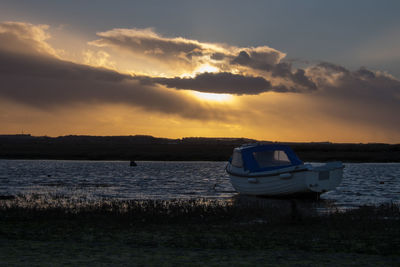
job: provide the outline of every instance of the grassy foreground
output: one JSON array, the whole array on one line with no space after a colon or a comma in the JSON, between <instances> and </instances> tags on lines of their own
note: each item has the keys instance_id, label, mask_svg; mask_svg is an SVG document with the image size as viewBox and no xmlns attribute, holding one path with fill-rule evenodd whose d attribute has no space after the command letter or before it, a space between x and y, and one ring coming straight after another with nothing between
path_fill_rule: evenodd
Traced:
<instances>
[{"instance_id":1,"label":"grassy foreground","mask_svg":"<svg viewBox=\"0 0 400 267\"><path fill-rule=\"evenodd\" d=\"M250 265L263 266L311 266L315 265L326 266L350 265L377 266L400 266L400 207L396 205L388 205L377 207L365 207L345 212L333 212L319 215L314 211L307 209L298 200L283 200L272 202L257 201L239 198L231 201L211 200L127 201L110 200L94 201L84 201L55 198L50 199L39 196L0 199L0 266L23 265L38 265L42 266L67 265L86 265L108 266L112 265L165 266L185 265L190 266L246 266Z\"/></svg>"}]
</instances>

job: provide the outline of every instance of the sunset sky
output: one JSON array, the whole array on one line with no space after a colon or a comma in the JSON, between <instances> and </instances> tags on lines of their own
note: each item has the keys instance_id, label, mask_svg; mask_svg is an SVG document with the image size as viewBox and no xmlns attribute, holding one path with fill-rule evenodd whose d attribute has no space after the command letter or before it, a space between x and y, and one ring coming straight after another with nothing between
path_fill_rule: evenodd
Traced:
<instances>
[{"instance_id":1,"label":"sunset sky","mask_svg":"<svg viewBox=\"0 0 400 267\"><path fill-rule=\"evenodd\" d=\"M132 135L141 134L172 138L195 136L212 137L244 137L262 140L306 142L311 141L400 143L400 0L371 1L367 0L337 1L304 0L244 1L14 1L2 0L0 4L0 134L29 133L33 135Z\"/></svg>"}]
</instances>

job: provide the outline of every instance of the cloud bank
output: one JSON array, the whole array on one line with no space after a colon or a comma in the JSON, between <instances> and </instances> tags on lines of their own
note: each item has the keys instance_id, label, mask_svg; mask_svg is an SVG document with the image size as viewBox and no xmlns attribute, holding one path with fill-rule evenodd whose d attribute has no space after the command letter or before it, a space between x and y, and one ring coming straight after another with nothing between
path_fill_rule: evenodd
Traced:
<instances>
[{"instance_id":1,"label":"cloud bank","mask_svg":"<svg viewBox=\"0 0 400 267\"><path fill-rule=\"evenodd\" d=\"M199 74L194 77L186 77L182 78L178 77L172 78L156 78L144 77L138 78L145 82L157 83L160 84L165 85L170 88L192 90L210 93L220 93L240 95L247 94L251 95L258 94L265 92L272 91L273 89L268 81L261 77L255 77L233 74L228 72L212 73L205 72Z\"/></svg>"},{"instance_id":2,"label":"cloud bank","mask_svg":"<svg viewBox=\"0 0 400 267\"><path fill-rule=\"evenodd\" d=\"M189 120L194 119L204 121L233 121L262 125L261 121L270 126L275 122L286 121L285 127L300 125L302 120L308 120L314 116L317 122L306 131L312 132L312 128L332 120L339 129L346 127L348 132L353 127L369 130L365 133L374 137L375 132L392 140L400 139L400 81L389 74L364 68L353 71L339 65L323 62L302 68L294 68L292 64L285 60L285 53L266 46L256 47L239 47L215 43L206 43L195 40L163 37L150 29L115 29L97 34L98 38L89 43L92 48L91 61L73 62L61 57L57 50L48 44L48 26L17 22L2 22L0 28L0 100L13 102L43 110L53 111L61 107L72 108L77 105L120 104L160 114L172 114ZM143 62L160 62L158 73L163 73L164 68L175 71L175 75L154 75L143 73L128 73L119 64L115 53L125 56L133 62L136 57ZM191 90L208 93L237 95L235 104L218 104L202 101L186 92ZM87 64L101 61L95 57L103 55L112 58L114 70ZM287 111L296 114L296 118L287 114Z\"/></svg>"},{"instance_id":3,"label":"cloud bank","mask_svg":"<svg viewBox=\"0 0 400 267\"><path fill-rule=\"evenodd\" d=\"M37 27L33 25L7 22L4 27L0 25L0 43L3 44L0 48L0 97L42 109L53 109L58 107L79 104L87 104L110 103L130 105L157 112L175 114L185 117L199 119L215 119L224 116L224 111L210 105L204 104L189 96L153 83L146 85L128 75L105 69L78 64L57 58L52 54L53 50L48 47L41 36L45 36L45 27ZM12 47L4 47L4 44L16 44Z\"/></svg>"},{"instance_id":4,"label":"cloud bank","mask_svg":"<svg viewBox=\"0 0 400 267\"><path fill-rule=\"evenodd\" d=\"M305 74L303 69L293 70L291 64L280 61L285 58L286 54L277 50L267 46L253 47L238 47L221 44L203 43L196 40L192 40L181 38L169 38L163 37L156 33L151 29L114 29L109 31L96 33L100 38L94 41L90 42L91 45L103 48L110 48L116 51L124 51L141 57L144 55L151 60L155 60L161 63L169 62L167 68L176 68L176 71L193 72L205 65L214 67L220 71L228 73L231 72L235 74L232 78L237 79L237 75L244 75L243 79L249 76L265 76L263 78L274 85L275 91L286 92L316 90L316 85ZM259 87L255 91L265 92L270 90L259 90ZM250 90L249 94L253 94L255 90Z\"/></svg>"}]
</instances>

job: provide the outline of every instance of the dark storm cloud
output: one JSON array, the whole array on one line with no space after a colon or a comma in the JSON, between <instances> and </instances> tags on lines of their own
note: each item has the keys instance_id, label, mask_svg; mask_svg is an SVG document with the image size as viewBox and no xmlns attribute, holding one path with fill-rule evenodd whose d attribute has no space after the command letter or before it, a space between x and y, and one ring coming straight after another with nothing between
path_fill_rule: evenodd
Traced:
<instances>
[{"instance_id":1,"label":"dark storm cloud","mask_svg":"<svg viewBox=\"0 0 400 267\"><path fill-rule=\"evenodd\" d=\"M221 53L214 53L209 57L212 59L218 61L223 60L226 56L225 54Z\"/></svg>"},{"instance_id":2,"label":"dark storm cloud","mask_svg":"<svg viewBox=\"0 0 400 267\"><path fill-rule=\"evenodd\" d=\"M329 85L340 88L344 91L351 91L370 92L379 87L382 88L381 93L389 91L392 93L400 91L400 81L385 73L371 71L364 67L362 67L355 71L351 71L342 66L324 62L308 68L308 74L311 78L319 81L317 86L326 87L329 83Z\"/></svg>"},{"instance_id":3,"label":"dark storm cloud","mask_svg":"<svg viewBox=\"0 0 400 267\"><path fill-rule=\"evenodd\" d=\"M228 53L209 53L216 60L255 69L265 67L270 74L269 79L260 76L256 77L228 72L198 74L192 78L176 78L133 76L122 74L115 71L69 62L61 59L54 55L55 51L44 41L47 37L43 27L20 23L0 24L0 98L10 100L43 109L51 109L59 107L70 107L75 104L84 104L88 105L100 103L123 104L142 108L146 110L179 115L183 117L201 119L226 119L230 112L224 109L202 103L176 90L165 88L185 89L213 93L227 93L239 95L254 95L269 91L280 92L308 92L306 97L324 105L315 112L326 112L350 122L359 122L400 132L400 82L389 75L362 68L355 71L350 71L341 66L328 63L321 63L306 69L292 70L291 64L278 61L282 55L268 48L242 50L233 57ZM187 51L185 57L197 57L206 50L198 51L194 42L191 46L159 45L151 48L162 54L166 51ZM276 84L276 80L285 80L290 82Z\"/></svg>"},{"instance_id":4,"label":"dark storm cloud","mask_svg":"<svg viewBox=\"0 0 400 267\"><path fill-rule=\"evenodd\" d=\"M158 35L149 29L114 29L109 31L96 33L101 38L90 43L93 45L100 46L110 46L123 48L134 53L140 53L155 57L164 58L169 58L178 57L182 59L185 57L190 59L195 56L202 56L202 52L204 48L200 43L190 40L186 40L182 38L164 38Z\"/></svg>"},{"instance_id":5,"label":"dark storm cloud","mask_svg":"<svg viewBox=\"0 0 400 267\"><path fill-rule=\"evenodd\" d=\"M51 109L79 104L85 104L112 103L129 105L153 111L177 114L183 117L205 119L225 119L227 112L197 101L193 98L174 90L167 89L159 84L176 88L219 93L256 94L273 89L268 81L260 77L248 77L227 73L211 74L207 73L198 75L195 79L187 79L146 78L140 79L114 71L65 61L53 55L54 51L44 41L47 37L43 29L29 24L16 24L11 27L3 27L0 33L0 84L0 97L9 100L43 109Z\"/></svg>"},{"instance_id":6,"label":"dark storm cloud","mask_svg":"<svg viewBox=\"0 0 400 267\"><path fill-rule=\"evenodd\" d=\"M355 71L351 71L341 66L329 63L322 63L309 68L308 74L313 80L317 81L317 86L321 89L321 93L333 95L340 95L344 97L356 95L363 98L370 98L370 100L377 99L392 99L398 102L400 98L400 81L389 75L384 73L374 72L363 67Z\"/></svg>"},{"instance_id":7,"label":"dark storm cloud","mask_svg":"<svg viewBox=\"0 0 400 267\"><path fill-rule=\"evenodd\" d=\"M209 93L220 93L238 95L255 95L270 91L284 93L290 92L297 93L304 93L305 91L298 86L290 86L281 84L273 86L269 81L262 77L258 77L248 76L226 72L212 73L205 72L198 74L194 77L179 77L169 78L159 77L139 76L135 76L134 79L139 80L143 85L148 85L156 83L159 84L164 85L170 88L188 90L192 90Z\"/></svg>"},{"instance_id":8,"label":"dark storm cloud","mask_svg":"<svg viewBox=\"0 0 400 267\"><path fill-rule=\"evenodd\" d=\"M90 80L102 82L120 82L130 77L114 71L77 64L50 57L46 57L38 55L23 55L15 53L5 53L0 50L0 73L1 77L5 78L8 76L18 76L22 78L27 77L34 77L38 79L52 79L61 81L88 81ZM6 83L4 87L9 87Z\"/></svg>"},{"instance_id":9,"label":"dark storm cloud","mask_svg":"<svg viewBox=\"0 0 400 267\"><path fill-rule=\"evenodd\" d=\"M239 52L238 56L234 58L231 60L231 64L236 64L249 67L255 69L263 70L268 71L270 70L272 66L278 63L281 57L281 53L274 51L259 52L251 51L248 52L243 50Z\"/></svg>"},{"instance_id":10,"label":"dark storm cloud","mask_svg":"<svg viewBox=\"0 0 400 267\"><path fill-rule=\"evenodd\" d=\"M250 69L270 72L273 78L285 79L289 84L279 82L279 92L292 91L309 91L317 89L315 84L305 76L304 70L300 69L293 72L291 64L279 62L285 57L284 53L266 46L245 48L241 49L236 47L232 47L215 44L200 43L198 41L181 38L169 38L163 37L154 32L150 29L114 29L109 31L98 33L99 39L91 42L92 45L113 47L118 49L122 48L131 52L151 57L165 62L169 62L171 67L177 62L183 62L192 66L200 66L205 63L216 66L226 72L230 72L237 65ZM262 86L258 85L256 89L247 90L255 83L254 79L246 79L252 84L244 85L245 78L240 78L233 75L229 77L225 74L221 74L222 82L227 84L227 80L234 80L245 87L239 90L234 89L225 89L224 92L238 91L238 94L261 92L269 91L270 88L264 84ZM205 84L204 78L212 79L215 75L204 77L200 76L196 81ZM210 88L200 87L196 84L192 82L196 88L203 90L212 91L212 83ZM179 84L185 83L185 89L189 89L189 79L183 79ZM218 92L222 90L220 86L214 91ZM181 88L180 84L179 87L171 86L169 87ZM214 83L220 83L217 79Z\"/></svg>"},{"instance_id":11,"label":"dark storm cloud","mask_svg":"<svg viewBox=\"0 0 400 267\"><path fill-rule=\"evenodd\" d=\"M297 69L294 73L290 73L288 77L292 80L294 84L303 86L309 90L317 90L317 86L316 85L310 78L305 75L305 71L302 69Z\"/></svg>"},{"instance_id":12,"label":"dark storm cloud","mask_svg":"<svg viewBox=\"0 0 400 267\"><path fill-rule=\"evenodd\" d=\"M193 78L189 77L182 78L178 77L172 78L162 78L136 77L144 83L158 83L166 86L170 88L192 90L210 93L224 93L238 95L255 95L271 91L284 93L285 92L301 92L297 86L288 86L284 85L272 86L269 81L262 77L255 77L229 73L230 72L210 73L200 73Z\"/></svg>"},{"instance_id":13,"label":"dark storm cloud","mask_svg":"<svg viewBox=\"0 0 400 267\"><path fill-rule=\"evenodd\" d=\"M153 78L152 81L166 86L171 88L193 90L211 93L224 93L240 95L247 94L258 94L273 90L271 86L270 82L261 77L251 77L224 72L219 73L202 73L197 75L193 78L188 77L184 78L174 77L176 78Z\"/></svg>"},{"instance_id":14,"label":"dark storm cloud","mask_svg":"<svg viewBox=\"0 0 400 267\"><path fill-rule=\"evenodd\" d=\"M376 78L376 77L375 73L369 70L364 67L363 67L358 70L357 70L355 74L359 77L362 77L372 79Z\"/></svg>"},{"instance_id":15,"label":"dark storm cloud","mask_svg":"<svg viewBox=\"0 0 400 267\"><path fill-rule=\"evenodd\" d=\"M331 71L331 72L335 72L350 73L350 71L343 67L338 65L327 62L322 62L313 68L319 68Z\"/></svg>"},{"instance_id":16,"label":"dark storm cloud","mask_svg":"<svg viewBox=\"0 0 400 267\"><path fill-rule=\"evenodd\" d=\"M322 97L331 103L335 103L339 106L330 112L355 123L363 122L376 125L376 126L396 131L400 131L400 100L400 81L384 73L373 72L365 68L361 68L355 71L351 71L341 66L329 63L322 63L312 67L308 70L308 74L312 79L316 81L319 90L316 94L317 97Z\"/></svg>"},{"instance_id":17,"label":"dark storm cloud","mask_svg":"<svg viewBox=\"0 0 400 267\"><path fill-rule=\"evenodd\" d=\"M271 73L272 77L281 78L285 79L294 83L294 86L290 86L280 85L280 87L291 87L292 89L286 91L303 91L303 87L306 90L316 90L317 88L314 82L307 77L303 69L297 69L294 73L292 70L292 64L284 62L279 62L281 56L278 52L272 51L262 53L258 52L253 52L249 53L245 51L241 51L238 56L231 60L231 64L235 64L252 68L253 69L265 71ZM293 89L297 87L297 89L293 90Z\"/></svg>"},{"instance_id":18,"label":"dark storm cloud","mask_svg":"<svg viewBox=\"0 0 400 267\"><path fill-rule=\"evenodd\" d=\"M32 58L4 55L0 53L0 97L11 100L38 108L47 109L70 106L76 104L124 104L142 108L146 110L179 115L183 117L198 119L225 119L225 112L199 103L193 99L173 91L164 89L153 84L145 85L127 76L114 72L56 60ZM12 73L12 69L18 71Z\"/></svg>"},{"instance_id":19,"label":"dark storm cloud","mask_svg":"<svg viewBox=\"0 0 400 267\"><path fill-rule=\"evenodd\" d=\"M154 84L144 85L130 76L106 69L92 67L62 60L53 56L46 51L38 48L46 48L41 39L27 38L18 31L4 31L4 28L0 28L0 41L5 42L0 45L0 98L7 99L20 103L42 109L51 109L61 107L66 107L76 104L89 104L107 103L124 104L143 108L147 110L180 115L184 117L202 119L220 119L225 118L225 112L202 104L191 98L176 91L166 89ZM15 47L5 47L4 43L14 43Z\"/></svg>"}]
</instances>

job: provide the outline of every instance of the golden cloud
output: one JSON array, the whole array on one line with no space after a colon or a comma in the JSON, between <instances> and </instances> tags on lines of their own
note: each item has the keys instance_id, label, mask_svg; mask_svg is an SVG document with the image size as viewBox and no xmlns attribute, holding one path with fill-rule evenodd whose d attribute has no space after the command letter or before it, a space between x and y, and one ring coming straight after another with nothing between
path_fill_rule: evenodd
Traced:
<instances>
[{"instance_id":1,"label":"golden cloud","mask_svg":"<svg viewBox=\"0 0 400 267\"><path fill-rule=\"evenodd\" d=\"M116 29L97 34L100 39L90 42L94 50L88 50L80 62L71 62L58 57L58 51L46 42L50 37L47 32L48 26L17 22L0 22L0 100L2 107L1 124L13 129L21 125L47 125L39 120L56 122L57 118L64 117L70 124L65 129L72 129L73 121L86 111L86 116L78 125L88 125L85 129L90 132L90 122L97 112L102 112L101 119L92 124L93 129L119 128L127 129L126 125L134 113L143 130L155 131L168 128L163 121L169 121L179 128L179 133L202 133L201 128L210 135L227 133L231 136L243 136L262 139L308 141L315 140L352 141L380 141L397 142L400 138L400 81L387 74L362 68L352 72L342 66L326 63L312 65L304 69L294 69L290 63L284 61L286 54L268 47L238 47L221 44L204 43L183 38L169 38L161 36L150 29ZM201 101L185 91L192 90L210 93L228 93L237 95L233 103L216 103ZM131 62L138 62L132 75L126 74ZM157 65L156 77L145 71ZM139 119L141 116L159 118L151 120ZM27 119L22 119L27 112L32 115ZM205 72L194 72L204 66ZM120 58L129 58L121 64ZM165 125L158 129L156 124ZM135 69L144 71L139 74ZM180 76L186 73L192 76ZM55 112L58 116L51 116Z\"/></svg>"},{"instance_id":2,"label":"golden cloud","mask_svg":"<svg viewBox=\"0 0 400 267\"><path fill-rule=\"evenodd\" d=\"M145 110L170 114L175 114L194 119L226 119L226 111L218 108L217 104L206 104L187 94L155 84L144 84L129 75L119 73L115 71L66 61L47 53L54 50L41 50L37 48L48 47L43 38L44 27L37 28L29 25L18 23L9 27L2 27L0 38L5 43L13 43L19 49L4 49L0 47L0 97L9 100L38 108L51 110L60 107L82 104L92 105L97 104L121 104L139 107ZM10 22L4 25L9 26Z\"/></svg>"}]
</instances>

